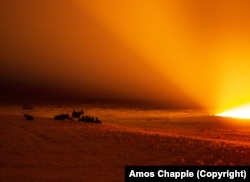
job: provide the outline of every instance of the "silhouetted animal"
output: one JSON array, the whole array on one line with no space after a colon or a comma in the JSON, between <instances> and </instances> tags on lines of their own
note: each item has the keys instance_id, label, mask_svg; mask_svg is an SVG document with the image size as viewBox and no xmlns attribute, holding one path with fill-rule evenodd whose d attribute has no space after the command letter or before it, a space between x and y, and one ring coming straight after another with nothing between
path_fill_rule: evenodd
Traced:
<instances>
[{"instance_id":1,"label":"silhouetted animal","mask_svg":"<svg viewBox=\"0 0 250 182\"><path fill-rule=\"evenodd\" d=\"M54 120L62 120L69 119L69 114L61 114L56 116L55 115Z\"/></svg>"},{"instance_id":2,"label":"silhouetted animal","mask_svg":"<svg viewBox=\"0 0 250 182\"><path fill-rule=\"evenodd\" d=\"M85 121L86 122L99 124L102 123L96 116L96 118L86 115L88 116L82 116L79 121Z\"/></svg>"},{"instance_id":3,"label":"silhouetted animal","mask_svg":"<svg viewBox=\"0 0 250 182\"><path fill-rule=\"evenodd\" d=\"M30 115L26 114L24 114L25 119L28 120L34 120L34 117Z\"/></svg>"},{"instance_id":4,"label":"silhouetted animal","mask_svg":"<svg viewBox=\"0 0 250 182\"><path fill-rule=\"evenodd\" d=\"M93 117L86 115L87 116L82 116L80 119L80 121L90 122L94 122L94 117Z\"/></svg>"},{"instance_id":5,"label":"silhouetted animal","mask_svg":"<svg viewBox=\"0 0 250 182\"><path fill-rule=\"evenodd\" d=\"M98 124L102 123L101 119L100 121L96 116L95 123Z\"/></svg>"},{"instance_id":6,"label":"silhouetted animal","mask_svg":"<svg viewBox=\"0 0 250 182\"><path fill-rule=\"evenodd\" d=\"M72 114L72 118L80 119L81 115L85 114L84 113L82 109L80 112L73 111Z\"/></svg>"}]
</instances>

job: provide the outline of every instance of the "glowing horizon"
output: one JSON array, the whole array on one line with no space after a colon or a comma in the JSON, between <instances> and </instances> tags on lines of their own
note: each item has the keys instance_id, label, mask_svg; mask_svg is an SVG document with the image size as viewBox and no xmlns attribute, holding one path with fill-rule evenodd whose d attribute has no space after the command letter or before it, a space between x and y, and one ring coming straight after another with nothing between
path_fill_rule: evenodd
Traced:
<instances>
[{"instance_id":1,"label":"glowing horizon","mask_svg":"<svg viewBox=\"0 0 250 182\"><path fill-rule=\"evenodd\" d=\"M247 105L243 105L230 109L218 114L216 114L216 116L229 117L234 118L249 119L250 119L250 104L245 104Z\"/></svg>"}]
</instances>

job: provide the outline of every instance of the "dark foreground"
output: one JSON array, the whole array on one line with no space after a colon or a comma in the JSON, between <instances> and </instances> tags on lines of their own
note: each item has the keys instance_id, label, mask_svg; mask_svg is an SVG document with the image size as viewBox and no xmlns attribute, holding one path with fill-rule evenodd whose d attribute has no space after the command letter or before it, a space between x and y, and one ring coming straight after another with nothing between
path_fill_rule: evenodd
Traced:
<instances>
[{"instance_id":1,"label":"dark foreground","mask_svg":"<svg viewBox=\"0 0 250 182\"><path fill-rule=\"evenodd\" d=\"M27 121L18 116L4 115L0 120L0 181L124 181L124 166L127 165L250 165L250 146L246 144L224 142L220 140L205 140L175 135L163 135L145 131L135 128L130 128L108 124L102 124L98 125L89 123L84 123L73 121L58 121L48 118L37 118L33 121Z\"/></svg>"}]
</instances>

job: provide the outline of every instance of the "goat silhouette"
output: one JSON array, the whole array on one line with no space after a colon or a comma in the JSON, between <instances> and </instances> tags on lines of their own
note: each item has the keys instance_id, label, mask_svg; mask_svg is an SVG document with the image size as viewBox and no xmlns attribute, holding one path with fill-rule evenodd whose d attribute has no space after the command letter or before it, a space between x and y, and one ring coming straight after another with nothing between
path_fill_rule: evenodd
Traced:
<instances>
[{"instance_id":1,"label":"goat silhouette","mask_svg":"<svg viewBox=\"0 0 250 182\"><path fill-rule=\"evenodd\" d=\"M54 118L54 120L62 120L69 119L69 114L59 114L61 115L56 115Z\"/></svg>"},{"instance_id":2,"label":"goat silhouette","mask_svg":"<svg viewBox=\"0 0 250 182\"><path fill-rule=\"evenodd\" d=\"M81 115L85 114L84 113L82 109L80 112L76 112L74 109L72 113L72 118L75 119L73 118L80 119Z\"/></svg>"}]
</instances>

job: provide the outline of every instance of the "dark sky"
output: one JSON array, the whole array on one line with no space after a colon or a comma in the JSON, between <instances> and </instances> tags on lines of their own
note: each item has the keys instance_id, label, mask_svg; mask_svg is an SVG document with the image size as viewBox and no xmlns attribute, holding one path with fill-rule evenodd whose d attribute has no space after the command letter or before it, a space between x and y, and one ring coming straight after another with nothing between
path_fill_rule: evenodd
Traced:
<instances>
[{"instance_id":1,"label":"dark sky","mask_svg":"<svg viewBox=\"0 0 250 182\"><path fill-rule=\"evenodd\" d=\"M230 1L229 3L213 1L165 1L161 0L153 1L119 1L109 0L105 1L75 0L38 0L34 1L22 0L0 0L1 43L0 68L1 99L4 103L8 100L66 100L95 100L131 102L133 101L140 102L152 101L162 103L171 107L194 107L198 106L209 107L216 107L222 103L232 104L229 98L237 99L237 95L244 89L244 94L249 91L249 87L232 92L222 97L222 92L230 88L225 79L231 76L231 68L238 68L233 74L237 75L240 80L249 74L241 68L248 68L249 48L249 12L247 8L249 4L246 0L241 4ZM221 73L224 66L228 68L226 76ZM231 79L232 83L237 84L239 79ZM240 103L249 98L245 97L239 100ZM231 59L241 56L241 60ZM220 87L222 81L224 86Z\"/></svg>"}]
</instances>

